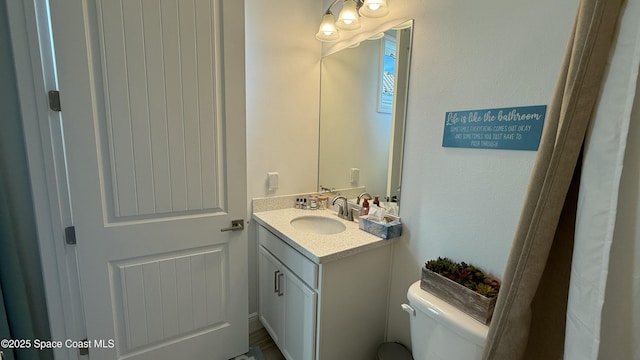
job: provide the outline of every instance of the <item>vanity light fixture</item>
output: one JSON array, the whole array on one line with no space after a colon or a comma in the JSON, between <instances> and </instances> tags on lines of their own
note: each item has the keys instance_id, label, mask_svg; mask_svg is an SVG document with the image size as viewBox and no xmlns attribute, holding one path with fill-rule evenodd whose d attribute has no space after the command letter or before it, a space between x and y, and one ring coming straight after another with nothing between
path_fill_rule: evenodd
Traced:
<instances>
[{"instance_id":1,"label":"vanity light fixture","mask_svg":"<svg viewBox=\"0 0 640 360\"><path fill-rule=\"evenodd\" d=\"M349 30L355 30L361 27L356 2L353 0L344 0L343 7L339 14L338 19L336 24L340 29Z\"/></svg>"},{"instance_id":2,"label":"vanity light fixture","mask_svg":"<svg viewBox=\"0 0 640 360\"><path fill-rule=\"evenodd\" d=\"M318 33L316 34L316 38L321 41L337 41L340 37L340 30L354 30L360 28L360 16L372 18L378 18L387 15L389 11L387 4L387 0L343 0L342 8L336 21L331 10L340 0L334 0L325 13L322 19Z\"/></svg>"},{"instance_id":3,"label":"vanity light fixture","mask_svg":"<svg viewBox=\"0 0 640 360\"><path fill-rule=\"evenodd\" d=\"M339 39L339 33L335 23L333 15L329 8L323 17L318 33L316 34L316 38L321 41L335 41Z\"/></svg>"},{"instance_id":4,"label":"vanity light fixture","mask_svg":"<svg viewBox=\"0 0 640 360\"><path fill-rule=\"evenodd\" d=\"M386 16L389 12L387 5L387 0L365 0L360 11L360 15L371 18L376 18Z\"/></svg>"}]
</instances>

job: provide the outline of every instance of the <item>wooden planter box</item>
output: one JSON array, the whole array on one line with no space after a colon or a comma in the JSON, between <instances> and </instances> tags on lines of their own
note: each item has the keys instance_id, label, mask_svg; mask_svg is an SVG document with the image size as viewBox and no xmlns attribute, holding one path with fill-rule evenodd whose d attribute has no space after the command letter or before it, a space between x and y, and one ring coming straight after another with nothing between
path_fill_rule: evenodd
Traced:
<instances>
[{"instance_id":1,"label":"wooden planter box","mask_svg":"<svg viewBox=\"0 0 640 360\"><path fill-rule=\"evenodd\" d=\"M446 301L475 319L486 325L490 322L496 302L496 297L489 298L479 294L472 290L466 287L423 267L422 269L421 286L422 289L429 292Z\"/></svg>"}]
</instances>

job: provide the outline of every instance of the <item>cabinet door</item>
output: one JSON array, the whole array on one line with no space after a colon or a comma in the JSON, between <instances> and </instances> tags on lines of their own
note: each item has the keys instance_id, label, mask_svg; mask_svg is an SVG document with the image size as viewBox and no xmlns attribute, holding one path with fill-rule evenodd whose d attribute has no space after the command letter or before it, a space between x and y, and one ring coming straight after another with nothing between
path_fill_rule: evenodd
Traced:
<instances>
[{"instance_id":1,"label":"cabinet door","mask_svg":"<svg viewBox=\"0 0 640 360\"><path fill-rule=\"evenodd\" d=\"M286 358L292 360L313 360L315 351L316 305L316 293L290 272L285 270L283 286L280 293L284 293L284 335L282 350Z\"/></svg>"},{"instance_id":2,"label":"cabinet door","mask_svg":"<svg viewBox=\"0 0 640 360\"><path fill-rule=\"evenodd\" d=\"M259 316L262 323L277 344L281 343L283 311L283 302L278 294L282 294L281 289L283 281L282 267L276 259L261 246L259 248Z\"/></svg>"}]
</instances>

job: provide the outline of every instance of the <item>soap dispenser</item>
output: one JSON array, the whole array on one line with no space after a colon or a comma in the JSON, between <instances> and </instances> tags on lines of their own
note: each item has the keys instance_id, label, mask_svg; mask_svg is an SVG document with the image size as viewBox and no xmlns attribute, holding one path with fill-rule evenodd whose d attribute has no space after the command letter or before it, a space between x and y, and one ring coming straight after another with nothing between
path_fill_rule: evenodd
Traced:
<instances>
[{"instance_id":1,"label":"soap dispenser","mask_svg":"<svg viewBox=\"0 0 640 360\"><path fill-rule=\"evenodd\" d=\"M368 215L370 206L367 198L364 198L364 200L360 209L359 215L361 216Z\"/></svg>"}]
</instances>

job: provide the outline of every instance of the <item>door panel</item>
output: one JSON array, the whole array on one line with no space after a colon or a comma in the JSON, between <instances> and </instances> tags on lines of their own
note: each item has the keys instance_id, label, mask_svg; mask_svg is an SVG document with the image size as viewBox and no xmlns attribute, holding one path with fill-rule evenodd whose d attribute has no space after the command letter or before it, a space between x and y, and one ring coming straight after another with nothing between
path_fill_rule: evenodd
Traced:
<instances>
[{"instance_id":1,"label":"door panel","mask_svg":"<svg viewBox=\"0 0 640 360\"><path fill-rule=\"evenodd\" d=\"M244 98L244 3L237 0L51 0L51 12L62 104L65 143L73 221L76 229L79 269L89 342L115 345L91 347L90 359L227 359L248 350L247 236L245 231L220 232L235 219L246 219L246 174Z\"/></svg>"},{"instance_id":2,"label":"door panel","mask_svg":"<svg viewBox=\"0 0 640 360\"><path fill-rule=\"evenodd\" d=\"M213 10L216 3L209 0L184 1L174 0L97 1L99 47L106 53L103 60L106 113L106 133L102 136L109 144L105 171L111 171L110 182L113 193L113 210L115 218L139 215L148 215L220 208L223 201L220 154L223 135L218 95L221 91L217 20L218 12Z\"/></svg>"},{"instance_id":3,"label":"door panel","mask_svg":"<svg viewBox=\"0 0 640 360\"><path fill-rule=\"evenodd\" d=\"M132 351L138 348L168 340L180 335L225 325L227 303L224 296L229 280L224 275L227 252L227 246L219 246L176 256L171 254L159 257L152 257L111 264L111 293L123 295L115 303L115 308L118 338L126 339L126 351Z\"/></svg>"}]
</instances>

